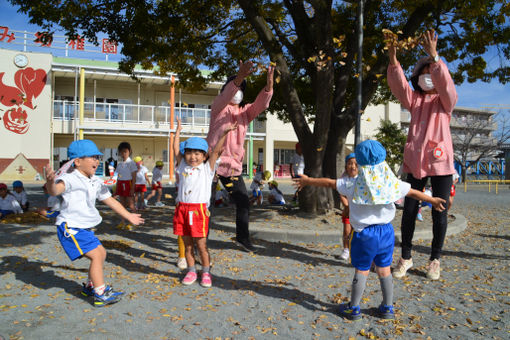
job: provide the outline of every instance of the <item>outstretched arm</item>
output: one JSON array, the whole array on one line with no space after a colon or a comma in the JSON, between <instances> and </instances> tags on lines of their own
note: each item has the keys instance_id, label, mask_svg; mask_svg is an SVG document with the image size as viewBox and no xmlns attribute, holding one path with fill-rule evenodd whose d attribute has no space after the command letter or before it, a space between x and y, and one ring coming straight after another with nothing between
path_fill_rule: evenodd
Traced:
<instances>
[{"instance_id":1,"label":"outstretched arm","mask_svg":"<svg viewBox=\"0 0 510 340\"><path fill-rule=\"evenodd\" d=\"M176 134L173 141L173 146L172 146L174 154L175 159L178 165L183 155L180 154L180 132L182 129L181 121L179 118L175 118L177 119L177 123Z\"/></svg>"},{"instance_id":2,"label":"outstretched arm","mask_svg":"<svg viewBox=\"0 0 510 340\"><path fill-rule=\"evenodd\" d=\"M336 189L336 181L335 179L325 178L312 178L307 176L303 174L300 178L293 179L293 185L299 190L306 186L312 186L327 187L331 188Z\"/></svg>"},{"instance_id":3,"label":"outstretched arm","mask_svg":"<svg viewBox=\"0 0 510 340\"><path fill-rule=\"evenodd\" d=\"M444 206L442 205L447 202L443 199L438 197L432 197L423 193L423 192L414 189L410 189L410 190L406 196L419 200L431 203L436 210L441 211L445 210Z\"/></svg>"},{"instance_id":4,"label":"outstretched arm","mask_svg":"<svg viewBox=\"0 0 510 340\"><path fill-rule=\"evenodd\" d=\"M208 163L214 171L214 167L217 160L221 154L226 137L229 132L237 129L238 127L238 123L236 122L232 124L226 129L225 130L220 138L209 156L209 158Z\"/></svg>"},{"instance_id":5,"label":"outstretched arm","mask_svg":"<svg viewBox=\"0 0 510 340\"><path fill-rule=\"evenodd\" d=\"M121 216L123 218L127 220L132 224L136 225L143 224L145 219L141 218L141 214L135 214L131 213L124 208L121 203L112 197L111 196L102 201L102 202L108 206L115 212Z\"/></svg>"}]
</instances>

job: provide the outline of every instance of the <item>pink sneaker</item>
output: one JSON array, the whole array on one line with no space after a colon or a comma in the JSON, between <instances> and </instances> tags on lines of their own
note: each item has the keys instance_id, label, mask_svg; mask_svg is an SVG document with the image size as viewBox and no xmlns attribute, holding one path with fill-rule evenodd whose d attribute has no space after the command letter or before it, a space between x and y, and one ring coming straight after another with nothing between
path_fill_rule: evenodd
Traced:
<instances>
[{"instance_id":1,"label":"pink sneaker","mask_svg":"<svg viewBox=\"0 0 510 340\"><path fill-rule=\"evenodd\" d=\"M198 273L189 271L181 282L185 285L190 285L194 283L197 279L197 274Z\"/></svg>"},{"instance_id":2,"label":"pink sneaker","mask_svg":"<svg viewBox=\"0 0 510 340\"><path fill-rule=\"evenodd\" d=\"M204 287L208 288L212 286L212 279L210 273L206 272L207 273L203 273L201 277L200 285Z\"/></svg>"}]
</instances>

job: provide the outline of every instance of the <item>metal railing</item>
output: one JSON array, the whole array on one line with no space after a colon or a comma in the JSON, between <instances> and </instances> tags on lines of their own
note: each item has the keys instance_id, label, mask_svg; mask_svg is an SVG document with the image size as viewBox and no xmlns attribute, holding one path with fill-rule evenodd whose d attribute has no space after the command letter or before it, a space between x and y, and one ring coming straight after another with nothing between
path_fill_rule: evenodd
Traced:
<instances>
[{"instance_id":1,"label":"metal railing","mask_svg":"<svg viewBox=\"0 0 510 340\"><path fill-rule=\"evenodd\" d=\"M102 103L84 102L84 120L89 121L124 123L137 123L168 124L170 116L170 107L166 106L134 105L135 104ZM175 107L175 116L181 118L183 124L198 126L208 126L210 121L210 110L201 108ZM54 100L53 111L53 119L62 120L71 120L78 118L79 108L79 102L62 100Z\"/></svg>"},{"instance_id":2,"label":"metal railing","mask_svg":"<svg viewBox=\"0 0 510 340\"><path fill-rule=\"evenodd\" d=\"M470 183L487 184L488 182L488 191L491 192L491 184L495 185L495 193L498 194L498 185L501 184L510 184L510 180L478 180L474 179L476 180L466 180L464 183L464 192L467 192L467 184Z\"/></svg>"}]
</instances>

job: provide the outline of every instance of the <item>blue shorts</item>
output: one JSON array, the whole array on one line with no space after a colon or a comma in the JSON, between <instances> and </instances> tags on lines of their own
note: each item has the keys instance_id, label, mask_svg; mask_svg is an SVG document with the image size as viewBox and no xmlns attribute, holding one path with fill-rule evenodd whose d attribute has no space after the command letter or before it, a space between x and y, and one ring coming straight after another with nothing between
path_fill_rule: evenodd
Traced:
<instances>
[{"instance_id":1,"label":"blue shorts","mask_svg":"<svg viewBox=\"0 0 510 340\"><path fill-rule=\"evenodd\" d=\"M2 215L0 218L6 217L5 216L10 214L14 214L14 211L10 210L0 210L0 214Z\"/></svg>"},{"instance_id":2,"label":"blue shorts","mask_svg":"<svg viewBox=\"0 0 510 340\"><path fill-rule=\"evenodd\" d=\"M252 193L253 197L258 197L262 195L262 191L259 189L253 189Z\"/></svg>"},{"instance_id":3,"label":"blue shorts","mask_svg":"<svg viewBox=\"0 0 510 340\"><path fill-rule=\"evenodd\" d=\"M92 229L77 229L68 228L66 222L64 222L57 227L58 237L63 248L71 260L73 261L81 257L85 254L97 248L101 243L95 235Z\"/></svg>"},{"instance_id":4,"label":"blue shorts","mask_svg":"<svg viewBox=\"0 0 510 340\"><path fill-rule=\"evenodd\" d=\"M353 232L351 240L351 263L357 270L365 271L370 269L372 262L374 262L377 267L388 267L392 264L395 238L394 231L392 223L381 225L372 225L367 227L360 232Z\"/></svg>"},{"instance_id":5,"label":"blue shorts","mask_svg":"<svg viewBox=\"0 0 510 340\"><path fill-rule=\"evenodd\" d=\"M58 211L47 210L46 215L47 218L54 218L56 217L61 213Z\"/></svg>"}]
</instances>

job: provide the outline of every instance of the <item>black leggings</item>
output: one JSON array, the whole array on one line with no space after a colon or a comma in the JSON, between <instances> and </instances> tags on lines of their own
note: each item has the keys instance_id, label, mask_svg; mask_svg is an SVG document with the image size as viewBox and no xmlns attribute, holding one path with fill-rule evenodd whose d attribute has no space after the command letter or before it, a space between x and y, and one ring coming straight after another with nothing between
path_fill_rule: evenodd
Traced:
<instances>
[{"instance_id":1,"label":"black leggings","mask_svg":"<svg viewBox=\"0 0 510 340\"><path fill-rule=\"evenodd\" d=\"M249 212L250 204L248 195L242 175L229 177L218 176L223 185L236 205L236 239L241 242L249 242Z\"/></svg>"},{"instance_id":2,"label":"black leggings","mask_svg":"<svg viewBox=\"0 0 510 340\"><path fill-rule=\"evenodd\" d=\"M447 229L447 221L448 205L452 180L452 175L444 176L430 176L432 188L433 196L442 198L447 202L443 204L446 210L440 212L432 208L433 232L433 237L431 251L430 260L439 259L441 255ZM417 212L419 208L418 201L409 197L405 198L404 208L401 225L402 243L401 242L402 254L402 259L411 259L412 241L415 228ZM422 191L427 181L428 177L417 179L408 173L407 182L411 184L411 188Z\"/></svg>"}]
</instances>

